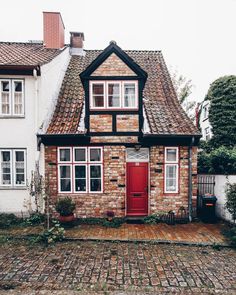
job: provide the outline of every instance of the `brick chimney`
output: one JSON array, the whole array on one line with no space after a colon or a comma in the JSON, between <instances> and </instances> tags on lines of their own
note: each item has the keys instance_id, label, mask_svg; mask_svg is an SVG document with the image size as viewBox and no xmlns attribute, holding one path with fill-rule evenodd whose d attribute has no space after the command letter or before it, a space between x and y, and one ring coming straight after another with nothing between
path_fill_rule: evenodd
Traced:
<instances>
[{"instance_id":1,"label":"brick chimney","mask_svg":"<svg viewBox=\"0 0 236 295\"><path fill-rule=\"evenodd\" d=\"M70 51L71 55L83 55L84 53L83 48L84 46L83 41L85 40L84 37L84 33L82 32L70 32L71 35L70 40Z\"/></svg>"},{"instance_id":2,"label":"brick chimney","mask_svg":"<svg viewBox=\"0 0 236 295\"><path fill-rule=\"evenodd\" d=\"M64 33L65 27L62 18L61 14L58 12L43 12L43 36L44 44L46 48L57 49L63 48L65 44Z\"/></svg>"}]
</instances>

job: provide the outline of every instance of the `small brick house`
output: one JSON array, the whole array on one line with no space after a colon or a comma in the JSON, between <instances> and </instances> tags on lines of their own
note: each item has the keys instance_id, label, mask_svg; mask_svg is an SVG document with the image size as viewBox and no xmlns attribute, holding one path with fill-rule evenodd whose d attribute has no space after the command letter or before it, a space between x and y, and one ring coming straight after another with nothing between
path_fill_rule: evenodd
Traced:
<instances>
[{"instance_id":1,"label":"small brick house","mask_svg":"<svg viewBox=\"0 0 236 295\"><path fill-rule=\"evenodd\" d=\"M182 206L186 209L190 216L196 200L197 158L197 145L201 135L185 113L178 102L170 77L161 52L157 51L122 50L115 42L111 42L108 47L103 50L83 50L84 34L73 32L71 36L71 59L64 78L54 112L45 133L38 135L39 141L45 145L45 172L50 184L51 201L53 205L59 197L71 196L76 204L76 213L78 217L102 217L106 211L113 210L116 216L145 216L161 211L177 211Z\"/></svg>"}]
</instances>

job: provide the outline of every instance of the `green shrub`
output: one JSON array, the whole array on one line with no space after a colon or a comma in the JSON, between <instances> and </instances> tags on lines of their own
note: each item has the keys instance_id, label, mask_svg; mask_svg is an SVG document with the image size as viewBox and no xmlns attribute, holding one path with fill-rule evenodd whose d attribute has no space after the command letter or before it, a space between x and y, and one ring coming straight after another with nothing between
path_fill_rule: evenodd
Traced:
<instances>
[{"instance_id":1,"label":"green shrub","mask_svg":"<svg viewBox=\"0 0 236 295\"><path fill-rule=\"evenodd\" d=\"M31 214L30 217L25 220L24 221L24 225L29 226L34 226L42 224L45 220L45 216L44 214L37 212L35 212Z\"/></svg>"},{"instance_id":2,"label":"green shrub","mask_svg":"<svg viewBox=\"0 0 236 295\"><path fill-rule=\"evenodd\" d=\"M40 234L36 240L37 242L41 242L45 244L46 245L48 245L59 241L63 241L65 232L64 228L59 225L61 224L57 221L53 221L53 227L48 230L46 230L41 234Z\"/></svg>"},{"instance_id":3,"label":"green shrub","mask_svg":"<svg viewBox=\"0 0 236 295\"><path fill-rule=\"evenodd\" d=\"M144 223L149 224L158 224L156 223L160 222L160 216L157 214L154 214L150 215L144 218Z\"/></svg>"},{"instance_id":4,"label":"green shrub","mask_svg":"<svg viewBox=\"0 0 236 295\"><path fill-rule=\"evenodd\" d=\"M115 217L110 221L106 220L108 219L103 219L102 225L106 227L116 228L120 227L124 222L125 224L125 218L119 217Z\"/></svg>"},{"instance_id":5,"label":"green shrub","mask_svg":"<svg viewBox=\"0 0 236 295\"><path fill-rule=\"evenodd\" d=\"M8 228L15 225L19 224L22 220L22 219L17 217L16 215L12 214L4 213L0 213L0 228Z\"/></svg>"},{"instance_id":6,"label":"green shrub","mask_svg":"<svg viewBox=\"0 0 236 295\"><path fill-rule=\"evenodd\" d=\"M55 207L56 211L62 216L67 216L72 215L76 207L75 203L74 203L70 197L66 197L58 200Z\"/></svg>"},{"instance_id":7,"label":"green shrub","mask_svg":"<svg viewBox=\"0 0 236 295\"><path fill-rule=\"evenodd\" d=\"M227 184L226 193L226 201L225 206L227 210L228 210L232 217L235 223L236 217L236 183L231 184L229 183Z\"/></svg>"},{"instance_id":8,"label":"green shrub","mask_svg":"<svg viewBox=\"0 0 236 295\"><path fill-rule=\"evenodd\" d=\"M203 150L199 153L198 158L198 172L200 173L213 174L225 174L223 175L232 174L236 174L236 148L229 148L222 146L218 148L210 151L208 150Z\"/></svg>"}]
</instances>

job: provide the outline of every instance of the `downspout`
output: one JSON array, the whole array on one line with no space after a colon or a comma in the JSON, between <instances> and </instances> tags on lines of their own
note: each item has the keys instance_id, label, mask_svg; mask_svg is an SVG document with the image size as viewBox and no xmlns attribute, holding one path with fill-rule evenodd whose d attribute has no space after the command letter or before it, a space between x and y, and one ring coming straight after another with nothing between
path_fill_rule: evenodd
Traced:
<instances>
[{"instance_id":1,"label":"downspout","mask_svg":"<svg viewBox=\"0 0 236 295\"><path fill-rule=\"evenodd\" d=\"M188 149L188 204L189 220L191 223L192 219L192 148L194 141L194 137L192 137L191 142Z\"/></svg>"}]
</instances>

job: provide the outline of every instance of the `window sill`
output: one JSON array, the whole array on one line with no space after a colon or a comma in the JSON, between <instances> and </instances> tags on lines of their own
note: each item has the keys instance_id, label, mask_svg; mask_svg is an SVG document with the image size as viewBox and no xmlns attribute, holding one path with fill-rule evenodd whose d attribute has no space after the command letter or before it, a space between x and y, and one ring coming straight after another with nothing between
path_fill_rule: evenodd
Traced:
<instances>
[{"instance_id":1,"label":"window sill","mask_svg":"<svg viewBox=\"0 0 236 295\"><path fill-rule=\"evenodd\" d=\"M0 115L0 119L24 119L25 117L25 115L20 115L16 116L10 115Z\"/></svg>"},{"instance_id":2,"label":"window sill","mask_svg":"<svg viewBox=\"0 0 236 295\"><path fill-rule=\"evenodd\" d=\"M25 186L19 187L21 186L18 187L14 186L16 187L12 187L8 186L10 187L6 186L0 186L0 190L27 190L27 187Z\"/></svg>"}]
</instances>

